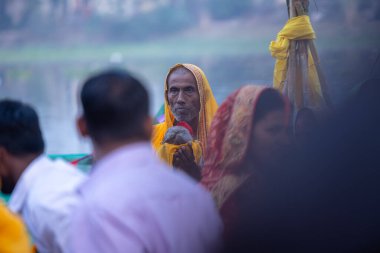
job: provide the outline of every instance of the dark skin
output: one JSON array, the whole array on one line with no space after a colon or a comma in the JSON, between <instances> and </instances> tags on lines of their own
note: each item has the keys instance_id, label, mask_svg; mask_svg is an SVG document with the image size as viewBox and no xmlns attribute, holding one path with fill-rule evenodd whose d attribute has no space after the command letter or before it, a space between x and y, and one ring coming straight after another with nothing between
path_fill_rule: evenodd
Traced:
<instances>
[{"instance_id":1,"label":"dark skin","mask_svg":"<svg viewBox=\"0 0 380 253\"><path fill-rule=\"evenodd\" d=\"M199 93L195 77L193 75L190 71L184 68L177 68L169 76L167 81L168 85L167 99L171 110L177 122L178 121L185 121L191 126L194 132L193 138L197 136L198 124L198 119L200 108L200 100ZM201 170L200 166L196 164L191 144L180 148L173 156L173 165L174 167L183 171L196 180L199 181L201 177Z\"/></svg>"},{"instance_id":2,"label":"dark skin","mask_svg":"<svg viewBox=\"0 0 380 253\"><path fill-rule=\"evenodd\" d=\"M201 181L201 170L200 166L196 164L191 144L186 145L188 146L184 146L178 149L176 153L174 153L173 158L173 165L174 167L183 171L197 181Z\"/></svg>"}]
</instances>

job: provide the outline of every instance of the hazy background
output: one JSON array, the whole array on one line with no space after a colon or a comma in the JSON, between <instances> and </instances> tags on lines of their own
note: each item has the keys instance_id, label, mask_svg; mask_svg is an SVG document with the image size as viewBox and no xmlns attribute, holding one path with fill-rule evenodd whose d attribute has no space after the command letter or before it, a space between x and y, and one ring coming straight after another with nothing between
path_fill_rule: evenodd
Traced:
<instances>
[{"instance_id":1,"label":"hazy background","mask_svg":"<svg viewBox=\"0 0 380 253\"><path fill-rule=\"evenodd\" d=\"M163 82L169 67L178 62L190 62L198 65L205 71L219 104L233 90L246 83L271 84L274 62L268 50L269 41L274 40L288 18L285 0L0 0L0 98L20 99L33 105L40 115L48 153L80 153L89 151L89 144L77 136L74 122L77 112L77 89L88 75L104 68L114 66L126 68L142 79L149 89L152 100L152 114L158 110L163 101ZM321 64L327 79L333 102L337 104L354 91L360 83L371 76L379 76L380 64L375 65L380 49L380 0L314 0L310 6L311 18L318 37L316 43L321 59Z\"/></svg>"}]
</instances>

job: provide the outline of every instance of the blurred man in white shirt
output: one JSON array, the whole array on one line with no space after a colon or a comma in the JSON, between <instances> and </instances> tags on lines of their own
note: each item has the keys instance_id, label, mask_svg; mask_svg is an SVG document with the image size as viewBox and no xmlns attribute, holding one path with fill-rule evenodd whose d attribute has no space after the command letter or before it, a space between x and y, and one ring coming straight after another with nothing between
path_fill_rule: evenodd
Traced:
<instances>
[{"instance_id":1,"label":"blurred man in white shirt","mask_svg":"<svg viewBox=\"0 0 380 253\"><path fill-rule=\"evenodd\" d=\"M53 161L43 155L44 144L37 114L33 108L23 103L11 100L1 100L0 105L0 173L2 184L2 191L7 194L12 193L9 203L9 207L12 211L21 215L35 243L39 253L61 253L67 245L67 231L69 223L69 218L73 209L77 204L78 199L74 193L79 185L86 179L85 175L70 165L62 161Z\"/></svg>"}]
</instances>

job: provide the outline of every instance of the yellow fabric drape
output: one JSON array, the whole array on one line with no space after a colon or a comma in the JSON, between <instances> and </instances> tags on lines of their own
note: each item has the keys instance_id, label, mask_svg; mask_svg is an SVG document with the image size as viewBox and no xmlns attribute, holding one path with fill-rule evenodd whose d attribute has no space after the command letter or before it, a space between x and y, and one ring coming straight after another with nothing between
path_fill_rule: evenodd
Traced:
<instances>
[{"instance_id":1,"label":"yellow fabric drape","mask_svg":"<svg viewBox=\"0 0 380 253\"><path fill-rule=\"evenodd\" d=\"M28 235L26 230L20 218L14 214L9 211L3 203L0 203L0 253L28 253L32 252L32 248L30 244Z\"/></svg>"},{"instance_id":2,"label":"yellow fabric drape","mask_svg":"<svg viewBox=\"0 0 380 253\"><path fill-rule=\"evenodd\" d=\"M276 62L274 72L273 87L283 92L284 90L288 67L288 57L290 42L292 40L312 40L317 38L311 24L309 16L303 15L289 19L285 26L277 35L277 40L270 43L269 49L273 57L276 58ZM308 101L312 104L309 105L313 107L318 107L321 103L323 99L320 82L313 58L309 48L308 51L308 79L309 81L307 89L309 93ZM297 108L302 107L303 95L303 90L296 89L296 101L293 101Z\"/></svg>"},{"instance_id":3,"label":"yellow fabric drape","mask_svg":"<svg viewBox=\"0 0 380 253\"><path fill-rule=\"evenodd\" d=\"M181 144L177 145L173 144L165 143L159 147L157 151L157 155L164 161L166 162L171 166L173 166L173 157L174 153L181 147L189 144ZM200 162L200 160L202 156L202 150L199 142L194 140L191 144L195 161L198 165Z\"/></svg>"},{"instance_id":4,"label":"yellow fabric drape","mask_svg":"<svg viewBox=\"0 0 380 253\"><path fill-rule=\"evenodd\" d=\"M167 97L167 92L168 88L167 81L169 73L174 69L179 67L183 67L191 71L194 76L196 80L200 98L200 107L198 129L197 135L197 139L200 143L203 150L205 148L208 132L212 120L214 115L218 108L218 106L214 97L208 81L205 75L202 70L198 67L192 64L176 64L170 69L166 78L164 87L165 91L165 122L155 125L153 129L152 142L153 148L157 151L160 146L162 142L167 129L173 126L175 119L172 113L168 104Z\"/></svg>"}]
</instances>

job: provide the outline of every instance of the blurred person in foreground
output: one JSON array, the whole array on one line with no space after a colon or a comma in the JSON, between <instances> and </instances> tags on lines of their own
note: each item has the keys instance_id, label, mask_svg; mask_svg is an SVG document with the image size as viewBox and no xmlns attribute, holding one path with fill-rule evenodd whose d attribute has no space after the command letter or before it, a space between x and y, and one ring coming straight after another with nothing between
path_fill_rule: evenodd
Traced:
<instances>
[{"instance_id":1,"label":"blurred person in foreground","mask_svg":"<svg viewBox=\"0 0 380 253\"><path fill-rule=\"evenodd\" d=\"M279 178L278 183L281 187L276 198L287 199L293 204L274 207L283 214L282 222L284 228L277 230L284 232L286 227L292 228L286 231L286 238L298 238L297 242L293 242L289 245L301 252L380 252L380 183L380 133L378 127L380 123L380 79L371 79L364 82L358 92L343 105L340 109L321 125L321 129L315 132L314 137L299 150L299 155L296 160L296 164L289 172L286 180Z\"/></svg>"},{"instance_id":2,"label":"blurred person in foreground","mask_svg":"<svg viewBox=\"0 0 380 253\"><path fill-rule=\"evenodd\" d=\"M357 93L343 105L336 115L324 123L321 133L315 137L311 145L305 145L302 166L311 168L313 172L305 175L307 186L303 192L301 204L307 207L312 218L300 221L312 228L315 237L306 239L319 246L320 252L329 249L335 252L380 252L380 172L380 134L379 130L380 120L380 79L369 79L364 82ZM312 197L314 201L308 202Z\"/></svg>"},{"instance_id":3,"label":"blurred person in foreground","mask_svg":"<svg viewBox=\"0 0 380 253\"><path fill-rule=\"evenodd\" d=\"M149 114L149 98L146 90L140 82L124 71L110 70L91 77L85 82L80 94L83 114L78 120L78 128L83 136L89 136L92 142L95 162L90 178L80 189L79 193L81 204L75 213L71 231L71 253L92 252L134 252L177 253L192 252L203 253L217 251L219 247L222 225L210 194L184 173L171 170L155 155L150 142L152 126Z\"/></svg>"},{"instance_id":4,"label":"blurred person in foreground","mask_svg":"<svg viewBox=\"0 0 380 253\"><path fill-rule=\"evenodd\" d=\"M5 204L0 201L0 252L5 253L31 253L32 249L26 229L20 218L16 215L9 211Z\"/></svg>"},{"instance_id":5,"label":"blurred person in foreground","mask_svg":"<svg viewBox=\"0 0 380 253\"><path fill-rule=\"evenodd\" d=\"M201 181L212 193L220 212L225 226L224 239L226 252L234 252L230 250L240 244L240 231L246 230L247 220L251 219L253 213L252 209L265 192L261 192L264 184L270 184L268 177L275 172L274 168L282 165L285 154L289 146L289 105L282 95L273 89L259 86L248 85L239 89L228 97L218 109L211 126L203 176Z\"/></svg>"},{"instance_id":6,"label":"blurred person in foreground","mask_svg":"<svg viewBox=\"0 0 380 253\"><path fill-rule=\"evenodd\" d=\"M9 207L12 211L21 215L40 253L55 253L62 252L67 244L67 231L70 214L77 203L77 199L74 193L77 187L86 179L85 175L70 165L60 160L52 161L44 155L44 143L37 114L31 106L12 100L1 100L0 105L0 173L2 181L2 191L6 194L12 194L9 201Z\"/></svg>"},{"instance_id":7,"label":"blurred person in foreground","mask_svg":"<svg viewBox=\"0 0 380 253\"><path fill-rule=\"evenodd\" d=\"M154 126L152 141L153 148L157 151L160 147L167 131L170 127L175 126L180 122L183 121L189 124L193 131L193 139L200 142L203 152L205 149L209 130L212 119L218 107L206 76L200 68L192 64L176 64L170 69L165 81L164 93L165 99L165 121ZM200 181L202 164L196 163L192 150L190 144L188 148L182 147L174 152L173 166L184 171L195 179Z\"/></svg>"}]
</instances>

